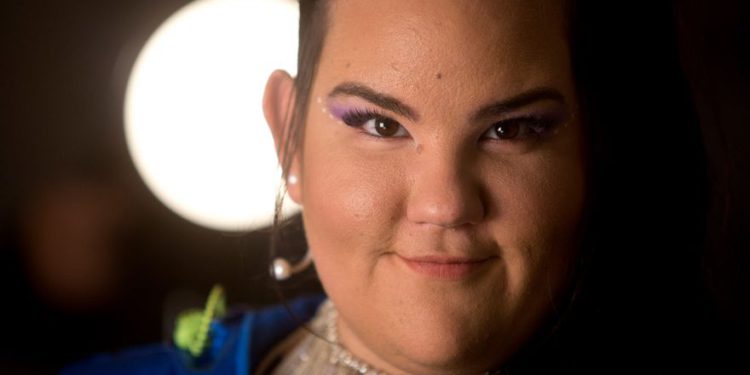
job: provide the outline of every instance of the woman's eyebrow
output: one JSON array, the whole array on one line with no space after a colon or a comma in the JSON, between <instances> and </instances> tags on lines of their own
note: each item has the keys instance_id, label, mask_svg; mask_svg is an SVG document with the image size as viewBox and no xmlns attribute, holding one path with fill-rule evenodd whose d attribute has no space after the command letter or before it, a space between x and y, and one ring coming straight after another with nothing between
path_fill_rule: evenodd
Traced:
<instances>
[{"instance_id":1,"label":"woman's eyebrow","mask_svg":"<svg viewBox=\"0 0 750 375\"><path fill-rule=\"evenodd\" d=\"M347 95L359 97L367 101L384 109L408 118L415 122L419 120L419 115L414 109L395 98L386 94L380 93L369 87L363 84L354 82L345 82L336 86L327 96L330 98L342 95Z\"/></svg>"},{"instance_id":2,"label":"woman's eyebrow","mask_svg":"<svg viewBox=\"0 0 750 375\"><path fill-rule=\"evenodd\" d=\"M559 102L561 104L565 104L565 97L558 91L551 88L542 87L530 90L504 100L490 104L481 108L472 116L472 120L476 122L487 118L496 117L536 102L548 100Z\"/></svg>"}]
</instances>

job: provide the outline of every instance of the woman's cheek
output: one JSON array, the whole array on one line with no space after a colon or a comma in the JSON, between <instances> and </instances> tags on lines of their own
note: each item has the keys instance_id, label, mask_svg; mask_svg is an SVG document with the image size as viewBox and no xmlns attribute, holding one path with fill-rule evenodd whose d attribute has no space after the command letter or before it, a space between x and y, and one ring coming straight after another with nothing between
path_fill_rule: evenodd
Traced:
<instances>
[{"instance_id":1,"label":"woman's cheek","mask_svg":"<svg viewBox=\"0 0 750 375\"><path fill-rule=\"evenodd\" d=\"M541 157L530 161L529 165L521 165L515 176L524 176L511 185L507 195L516 199L506 199L505 204L508 218L498 220L498 225L504 230L516 245L509 247L515 251L518 261L524 264L523 272L513 275L513 268L509 271L517 283L526 285L525 289L536 290L544 285L564 285L563 280L578 245L577 235L581 220L585 193L584 172L579 154L566 155L556 154L551 157Z\"/></svg>"},{"instance_id":2,"label":"woman's cheek","mask_svg":"<svg viewBox=\"0 0 750 375\"><path fill-rule=\"evenodd\" d=\"M336 144L333 140L311 137L306 145L302 192L303 214L308 242L323 282L330 277L346 277L348 282L356 283L355 274L367 275L378 255L387 249L389 240L394 232L399 203L399 178L393 163L377 157L368 157L348 143L334 147L315 147L319 144L326 145Z\"/></svg>"}]
</instances>

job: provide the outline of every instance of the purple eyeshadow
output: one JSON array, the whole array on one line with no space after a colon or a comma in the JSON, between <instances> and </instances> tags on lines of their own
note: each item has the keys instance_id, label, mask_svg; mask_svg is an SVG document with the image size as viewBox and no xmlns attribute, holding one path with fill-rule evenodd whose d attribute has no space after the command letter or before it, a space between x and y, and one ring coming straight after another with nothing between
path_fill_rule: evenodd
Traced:
<instances>
[{"instance_id":1,"label":"purple eyeshadow","mask_svg":"<svg viewBox=\"0 0 750 375\"><path fill-rule=\"evenodd\" d=\"M352 112L355 108L348 106L334 103L330 103L328 107L329 113L337 119L342 120L347 114Z\"/></svg>"}]
</instances>

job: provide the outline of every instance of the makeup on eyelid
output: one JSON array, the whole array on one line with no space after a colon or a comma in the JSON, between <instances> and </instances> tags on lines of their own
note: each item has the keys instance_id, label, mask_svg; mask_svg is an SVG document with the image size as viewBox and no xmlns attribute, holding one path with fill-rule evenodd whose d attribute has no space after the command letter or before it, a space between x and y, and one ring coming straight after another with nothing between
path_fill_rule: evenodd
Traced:
<instances>
[{"instance_id":1,"label":"makeup on eyelid","mask_svg":"<svg viewBox=\"0 0 750 375\"><path fill-rule=\"evenodd\" d=\"M564 116L546 114L544 115L521 115L499 120L490 125L490 129L505 125L524 125L523 134L531 133L541 136L549 136L555 134L559 129L568 125L569 121L566 121ZM352 127L358 127L370 120L375 119L391 120L393 122L398 123L389 116L376 110L365 109L360 107L333 106L329 109L323 108L322 112L328 114L329 117L345 125Z\"/></svg>"},{"instance_id":2,"label":"makeup on eyelid","mask_svg":"<svg viewBox=\"0 0 750 375\"><path fill-rule=\"evenodd\" d=\"M505 143L526 143L540 141L548 138L558 133L560 129L566 127L575 116L564 107L557 106L553 107L546 106L534 109L536 105L532 104L527 110L518 110L488 122L485 130L481 139L485 141L497 141ZM391 128L390 134L383 134L379 131L374 131L372 123L364 133L381 138L392 138L408 136L409 132L394 116L379 108L368 105L364 105L345 99L331 98L324 100L319 96L316 101L320 106L323 113L327 114L329 118L349 127L362 129L363 126L373 120L379 123L383 122L397 125L402 130L396 131ZM510 126L512 136L508 138L502 138L500 130Z\"/></svg>"},{"instance_id":3,"label":"makeup on eyelid","mask_svg":"<svg viewBox=\"0 0 750 375\"><path fill-rule=\"evenodd\" d=\"M348 114L352 112L357 111L363 112L364 110L359 108L359 107L334 103L329 103L327 108L328 112L336 119L343 122L344 117Z\"/></svg>"}]
</instances>

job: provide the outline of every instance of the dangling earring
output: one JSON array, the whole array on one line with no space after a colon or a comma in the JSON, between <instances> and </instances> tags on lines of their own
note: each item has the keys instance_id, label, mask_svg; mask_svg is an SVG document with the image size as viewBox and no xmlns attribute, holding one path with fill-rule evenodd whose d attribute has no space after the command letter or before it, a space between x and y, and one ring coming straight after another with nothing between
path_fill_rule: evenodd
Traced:
<instances>
[{"instance_id":1,"label":"dangling earring","mask_svg":"<svg viewBox=\"0 0 750 375\"><path fill-rule=\"evenodd\" d=\"M272 277L278 281L288 280L293 275L302 271L308 267L313 261L308 248L303 258L293 266L289 261L282 257L277 257L272 261L270 270ZM287 185L296 185L299 181L298 177L294 174L289 174L287 177Z\"/></svg>"},{"instance_id":2,"label":"dangling earring","mask_svg":"<svg viewBox=\"0 0 750 375\"><path fill-rule=\"evenodd\" d=\"M293 275L302 271L308 267L312 263L312 259L309 248L302 259L294 265L290 264L289 261L282 257L278 257L274 259L271 265L271 274L276 281L281 281L289 279Z\"/></svg>"}]
</instances>

